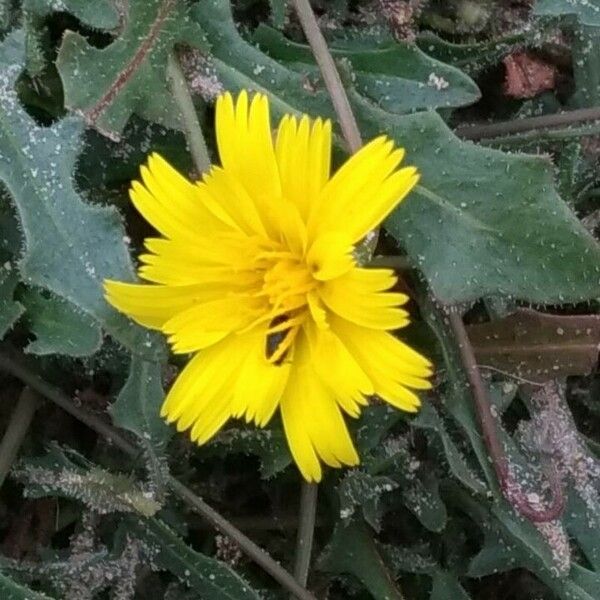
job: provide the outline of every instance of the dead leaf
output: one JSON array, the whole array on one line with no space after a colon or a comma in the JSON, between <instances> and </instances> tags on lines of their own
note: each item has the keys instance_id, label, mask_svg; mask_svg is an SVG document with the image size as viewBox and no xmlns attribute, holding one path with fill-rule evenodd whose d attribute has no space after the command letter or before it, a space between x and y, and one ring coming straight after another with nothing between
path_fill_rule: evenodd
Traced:
<instances>
[{"instance_id":1,"label":"dead leaf","mask_svg":"<svg viewBox=\"0 0 600 600\"><path fill-rule=\"evenodd\" d=\"M503 62L506 69L506 73L504 85L504 92L506 96L513 98L531 98L544 91L551 90L556 86L557 71L556 67L529 53L525 52L516 52L504 58Z\"/></svg>"},{"instance_id":2,"label":"dead leaf","mask_svg":"<svg viewBox=\"0 0 600 600\"><path fill-rule=\"evenodd\" d=\"M506 318L469 326L468 333L474 348L478 364L488 366L532 381L541 382L570 375L582 375L590 373L597 366L600 348L600 315L551 315L528 309L522 309Z\"/></svg>"}]
</instances>

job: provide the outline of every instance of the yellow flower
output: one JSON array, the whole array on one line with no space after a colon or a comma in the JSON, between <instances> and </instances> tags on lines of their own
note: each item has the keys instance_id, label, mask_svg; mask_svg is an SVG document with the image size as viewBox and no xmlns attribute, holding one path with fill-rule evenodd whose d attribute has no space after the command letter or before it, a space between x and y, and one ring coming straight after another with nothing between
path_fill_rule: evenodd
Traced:
<instances>
[{"instance_id":1,"label":"yellow flower","mask_svg":"<svg viewBox=\"0 0 600 600\"><path fill-rule=\"evenodd\" d=\"M280 123L273 143L267 97L256 93L251 101L244 90L235 101L228 92L218 99L216 109L216 135L222 167L213 166L200 182L190 182L155 153L141 169L141 181L133 181L130 196L136 208L162 236L145 239L146 254L140 256L139 276L151 284L106 281L107 301L142 325L165 332L175 353L196 353L174 383L160 413L199 444L209 441L232 416L264 427L279 407L290 451L307 481L321 480L321 461L335 468L360 462L341 411L357 418L368 397L376 395L399 409L414 413L421 403L412 389L429 389L430 362L388 332L408 325L407 296L390 290L397 280L391 270L359 268L353 256L354 246L383 220L412 189L419 177L414 167L398 168L405 152L384 136L372 140L330 177L331 122L287 115Z\"/></svg>"}]
</instances>

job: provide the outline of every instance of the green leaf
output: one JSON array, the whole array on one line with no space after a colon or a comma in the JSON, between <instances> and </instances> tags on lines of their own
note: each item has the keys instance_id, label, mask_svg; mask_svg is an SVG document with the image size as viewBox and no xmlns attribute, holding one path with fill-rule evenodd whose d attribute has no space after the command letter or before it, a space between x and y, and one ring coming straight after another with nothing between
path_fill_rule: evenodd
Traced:
<instances>
[{"instance_id":1,"label":"green leaf","mask_svg":"<svg viewBox=\"0 0 600 600\"><path fill-rule=\"evenodd\" d=\"M7 269L4 265L0 267L0 339L2 339L22 315L26 308L19 302L14 300L13 296L16 287L19 282L18 274L11 268Z\"/></svg>"},{"instance_id":2,"label":"green leaf","mask_svg":"<svg viewBox=\"0 0 600 600\"><path fill-rule=\"evenodd\" d=\"M422 308L424 316L438 337L444 353L448 380L444 395L444 405L462 429L484 473L495 501L491 507L492 523L484 528L487 542L497 547L499 537L527 557L529 567L536 572L549 573L555 571L561 566L548 544L532 523L520 518L508 504L499 490L495 473L491 466L488 453L480 432L478 421L474 412L470 389L466 383L458 358L456 344L444 321L432 305L423 300ZM519 476L520 485L529 486L541 486L539 474L522 455L514 441L502 427L501 421L497 420L498 434L509 464ZM455 504L468 511L469 507L475 522L481 523L490 521L487 515L490 507L481 508L478 501L461 490ZM514 552L499 554L502 560L513 560ZM483 553L486 565L494 564L490 559L491 552ZM482 576L480 571L473 572L476 559L469 572L470 576Z\"/></svg>"},{"instance_id":3,"label":"green leaf","mask_svg":"<svg viewBox=\"0 0 600 600\"><path fill-rule=\"evenodd\" d=\"M438 60L451 65L463 71L473 78L486 68L496 64L517 46L533 40L540 33L533 27L530 32L520 32L508 35L501 38L472 43L453 43L441 38L432 32L426 31L419 34L416 41L419 48L426 53Z\"/></svg>"},{"instance_id":4,"label":"green leaf","mask_svg":"<svg viewBox=\"0 0 600 600\"><path fill-rule=\"evenodd\" d=\"M532 523L519 519L512 510L505 507L494 507L490 514L489 507L478 500L468 496L462 491L455 488L452 492L459 507L472 517L484 533L484 542L480 551L470 562L467 573L471 577L481 577L494 573L499 573L523 566L544 577L552 578L551 572L556 574L550 548L543 541Z\"/></svg>"},{"instance_id":5,"label":"green leaf","mask_svg":"<svg viewBox=\"0 0 600 600\"><path fill-rule=\"evenodd\" d=\"M25 485L25 497L42 498L50 496L58 496L77 500L84 503L92 510L99 514L107 514L115 512L136 513L145 516L152 516L159 510L160 505L147 490L141 488L131 479L123 475L111 473L96 466L73 450L63 449L53 443L45 456L25 459L12 472L12 476Z\"/></svg>"},{"instance_id":6,"label":"green leaf","mask_svg":"<svg viewBox=\"0 0 600 600\"><path fill-rule=\"evenodd\" d=\"M166 525L158 519L130 519L126 520L129 525L128 530L150 546L155 551L154 558L155 563L162 568L171 572L197 593L199 598L204 598L212 600L260 600L260 595L255 591L237 574L225 564L198 552L188 546Z\"/></svg>"},{"instance_id":7,"label":"green leaf","mask_svg":"<svg viewBox=\"0 0 600 600\"><path fill-rule=\"evenodd\" d=\"M381 500L382 495L392 492L398 488L398 483L389 477L381 475L372 475L357 468L346 472L339 485L338 491L340 498L340 517L346 521L354 518L355 511L359 507L365 520L378 532L380 528L382 515Z\"/></svg>"},{"instance_id":8,"label":"green leaf","mask_svg":"<svg viewBox=\"0 0 600 600\"><path fill-rule=\"evenodd\" d=\"M331 539L319 560L319 567L324 570L339 574L351 574L363 583L375 600L403 600L403 596L397 588L365 523L361 520L355 520L348 524L337 524Z\"/></svg>"},{"instance_id":9,"label":"green leaf","mask_svg":"<svg viewBox=\"0 0 600 600\"><path fill-rule=\"evenodd\" d=\"M10 203L10 197L7 190L0 184L0 339L2 339L19 319L25 310L22 304L14 298L16 288L19 283L19 277L16 268L16 264L22 243L19 234L17 221Z\"/></svg>"},{"instance_id":10,"label":"green leaf","mask_svg":"<svg viewBox=\"0 0 600 600\"><path fill-rule=\"evenodd\" d=\"M437 571L433 577L433 585L430 600L469 600L471 598L460 584L458 580L453 574L443 571Z\"/></svg>"},{"instance_id":11,"label":"green leaf","mask_svg":"<svg viewBox=\"0 0 600 600\"><path fill-rule=\"evenodd\" d=\"M117 425L132 432L159 455L174 431L160 417L160 410L164 397L161 379L161 363L148 361L133 355L128 378L116 401L111 407L110 411L113 419Z\"/></svg>"},{"instance_id":12,"label":"green leaf","mask_svg":"<svg viewBox=\"0 0 600 600\"><path fill-rule=\"evenodd\" d=\"M355 88L364 97L388 112L400 114L426 109L456 107L474 103L479 99L480 93L475 83L459 70L429 57L414 44L391 42L371 49L354 49L349 43L343 48L330 47L334 58L345 61L351 66ZM291 41L274 29L261 24L253 35L253 39L272 57L287 63L294 63L297 69L315 77L317 72L312 53L308 47Z\"/></svg>"},{"instance_id":13,"label":"green leaf","mask_svg":"<svg viewBox=\"0 0 600 600\"><path fill-rule=\"evenodd\" d=\"M116 28L119 24L119 14L116 8L116 4L110 0L95 0L91 2L88 0L62 0L58 2L55 0L24 0L22 10L33 13L41 17L45 17L58 10L70 13L86 25L94 28L107 30Z\"/></svg>"},{"instance_id":14,"label":"green leaf","mask_svg":"<svg viewBox=\"0 0 600 600\"><path fill-rule=\"evenodd\" d=\"M42 593L36 592L25 586L16 582L8 576L0 573L0 593L3 599L4 600L52 600L50 597Z\"/></svg>"},{"instance_id":15,"label":"green leaf","mask_svg":"<svg viewBox=\"0 0 600 600\"><path fill-rule=\"evenodd\" d=\"M445 505L439 494L439 481L434 473L421 469L413 479L404 478L399 474L397 478L403 480L402 498L407 508L414 514L424 527L433 532L441 532L447 524L447 513Z\"/></svg>"},{"instance_id":16,"label":"green leaf","mask_svg":"<svg viewBox=\"0 0 600 600\"><path fill-rule=\"evenodd\" d=\"M555 190L551 163L542 157L503 153L458 140L435 113L393 119L384 116L370 125L386 132L407 147L408 161L420 167L422 185L386 220L386 230L405 246L414 263L422 270L437 298L446 303L470 301L482 296L504 295L539 303L579 302L600 295L600 246L583 227Z\"/></svg>"},{"instance_id":17,"label":"green leaf","mask_svg":"<svg viewBox=\"0 0 600 600\"><path fill-rule=\"evenodd\" d=\"M600 574L591 571L579 565L575 564L572 568L570 580L564 583L565 591L562 596L565 600L595 600L600 588Z\"/></svg>"},{"instance_id":18,"label":"green leaf","mask_svg":"<svg viewBox=\"0 0 600 600\"><path fill-rule=\"evenodd\" d=\"M184 43L196 47L205 48L204 37L200 27L188 17L186 3L173 0L129 0L124 29L119 37L105 48L99 49L92 46L78 33L66 32L57 57L57 66L64 85L65 104L70 110L83 113L91 124L107 136L117 139L133 112L147 119L174 128L178 127L180 114L169 91L166 75L167 58L175 44Z\"/></svg>"},{"instance_id":19,"label":"green leaf","mask_svg":"<svg viewBox=\"0 0 600 600\"><path fill-rule=\"evenodd\" d=\"M360 455L365 455L378 447L388 433L396 424L402 420L402 413L386 404L383 404L366 406L361 415L360 419L350 424L355 427L355 436L358 449Z\"/></svg>"},{"instance_id":20,"label":"green leaf","mask_svg":"<svg viewBox=\"0 0 600 600\"><path fill-rule=\"evenodd\" d=\"M25 319L30 330L36 337L35 341L29 343L25 350L26 352L40 355L59 354L70 356L88 356L99 350L102 340L101 330L95 321L86 314L78 313L73 305L55 296L45 296L38 290L30 288L21 295L20 299L24 306L26 311Z\"/></svg>"},{"instance_id":21,"label":"green leaf","mask_svg":"<svg viewBox=\"0 0 600 600\"><path fill-rule=\"evenodd\" d=\"M289 0L269 0L269 2L271 13L271 21L276 28L281 29L285 26L285 21L287 13Z\"/></svg>"},{"instance_id":22,"label":"green leaf","mask_svg":"<svg viewBox=\"0 0 600 600\"><path fill-rule=\"evenodd\" d=\"M435 435L439 436L443 447L444 453L451 471L458 480L469 489L478 494L485 494L488 488L471 468L467 462L466 458L458 448L448 433L444 422L431 403L425 403L422 407L417 417L410 422L413 427L430 431Z\"/></svg>"},{"instance_id":23,"label":"green leaf","mask_svg":"<svg viewBox=\"0 0 600 600\"><path fill-rule=\"evenodd\" d=\"M153 342L156 338L118 313L107 304L103 296L102 283L105 278L132 280L133 272L120 218L114 208L87 205L75 191L71 175L79 152L84 125L80 119L70 118L59 121L50 127L39 127L20 105L13 86L23 67L24 61L23 33L15 32L7 37L0 47L0 64L6 65L0 87L0 180L4 181L11 195L23 233L24 249L18 265L21 276L25 283L45 289L75 306L78 311L93 320L134 353L153 356L163 348Z\"/></svg>"},{"instance_id":24,"label":"green leaf","mask_svg":"<svg viewBox=\"0 0 600 600\"><path fill-rule=\"evenodd\" d=\"M236 453L256 455L259 459L261 475L265 480L273 477L282 471L290 464L292 460L283 430L279 427L272 426L268 429L247 428L237 427L229 428L221 432L206 447L206 451L212 451L220 456L224 456Z\"/></svg>"},{"instance_id":25,"label":"green leaf","mask_svg":"<svg viewBox=\"0 0 600 600\"><path fill-rule=\"evenodd\" d=\"M597 0L537 0L534 9L534 14L540 16L550 16L554 17L563 16L570 16L578 20L585 25L600 25L600 2Z\"/></svg>"},{"instance_id":26,"label":"green leaf","mask_svg":"<svg viewBox=\"0 0 600 600\"><path fill-rule=\"evenodd\" d=\"M600 584L600 575L577 564L573 564L567 576L557 577L556 572L543 566L539 561L539 556L531 552L527 546L523 546L519 541L515 543L502 532L493 526L484 525L485 541L482 550L471 561L468 572L470 577L480 578L485 576L521 568L525 568L534 573L562 600L595 600Z\"/></svg>"},{"instance_id":27,"label":"green leaf","mask_svg":"<svg viewBox=\"0 0 600 600\"><path fill-rule=\"evenodd\" d=\"M406 249L415 265L422 270L437 297L444 302L453 303L499 294L539 303L574 302L598 297L600 293L600 247L558 195L554 187L551 163L542 157L507 154L458 140L435 112L400 116L385 111L351 88L350 97L366 138L385 132L407 149L407 163L416 164L422 173L422 187L416 189L387 220L386 228ZM286 112L333 116L331 105L321 85L308 87L299 74L266 56L240 36L235 28L228 3L221 0L207 0L192 14L201 21L210 43L216 71L224 86L235 91L245 86L270 93L274 114Z\"/></svg>"},{"instance_id":28,"label":"green leaf","mask_svg":"<svg viewBox=\"0 0 600 600\"><path fill-rule=\"evenodd\" d=\"M600 573L600 523L598 517L576 493L569 494L569 502L564 517L566 527L570 535L578 544L585 556L587 560L594 570ZM598 497L589 499L595 504L597 513L600 508L598 505Z\"/></svg>"},{"instance_id":29,"label":"green leaf","mask_svg":"<svg viewBox=\"0 0 600 600\"><path fill-rule=\"evenodd\" d=\"M573 36L573 40L571 45L573 72L576 90L570 101L575 107L590 107L597 106L600 102L600 29L600 12L597 17L598 21L594 26L583 23L576 27ZM600 11L600 3L597 8Z\"/></svg>"},{"instance_id":30,"label":"green leaf","mask_svg":"<svg viewBox=\"0 0 600 600\"><path fill-rule=\"evenodd\" d=\"M387 544L378 544L379 549L386 562L397 576L402 573L425 574L430 576L440 568L432 556L429 548L425 545L406 547L406 546Z\"/></svg>"}]
</instances>

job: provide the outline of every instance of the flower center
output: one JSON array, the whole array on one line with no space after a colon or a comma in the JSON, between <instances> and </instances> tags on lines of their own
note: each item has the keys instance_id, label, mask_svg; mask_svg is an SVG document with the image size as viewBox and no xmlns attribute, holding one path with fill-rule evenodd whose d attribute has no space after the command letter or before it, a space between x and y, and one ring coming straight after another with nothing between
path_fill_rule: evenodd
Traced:
<instances>
[{"instance_id":1,"label":"flower center","mask_svg":"<svg viewBox=\"0 0 600 600\"><path fill-rule=\"evenodd\" d=\"M303 256L298 256L287 250L273 250L260 253L256 258L256 270L263 273L262 286L256 295L264 297L268 303L268 310L259 320L268 322L267 336L265 342L265 356L272 364L279 365L286 359L301 326L308 315L308 294L316 289L318 282L313 276Z\"/></svg>"},{"instance_id":2,"label":"flower center","mask_svg":"<svg viewBox=\"0 0 600 600\"><path fill-rule=\"evenodd\" d=\"M306 305L306 294L316 288L317 282L302 261L291 259L279 259L264 274L262 290L268 298L273 310L282 310L286 312L300 308Z\"/></svg>"}]
</instances>

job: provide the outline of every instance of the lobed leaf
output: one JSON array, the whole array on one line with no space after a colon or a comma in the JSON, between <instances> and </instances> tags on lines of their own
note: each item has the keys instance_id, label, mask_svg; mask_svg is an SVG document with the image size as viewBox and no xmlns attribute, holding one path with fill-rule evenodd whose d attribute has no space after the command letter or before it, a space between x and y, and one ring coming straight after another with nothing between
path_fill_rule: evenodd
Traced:
<instances>
[{"instance_id":1,"label":"lobed leaf","mask_svg":"<svg viewBox=\"0 0 600 600\"><path fill-rule=\"evenodd\" d=\"M182 43L205 49L204 36L198 24L190 20L185 3L174 0L130 0L127 4L124 29L112 43L101 49L93 47L79 33L66 32L57 59L57 67L64 85L65 105L71 110L83 114L88 122L109 137L118 139L129 118L135 113L149 120L174 128L179 127L179 111L175 105L167 84L166 69L168 54L173 51L175 44ZM93 72L94 78L88 77Z\"/></svg>"},{"instance_id":2,"label":"lobed leaf","mask_svg":"<svg viewBox=\"0 0 600 600\"><path fill-rule=\"evenodd\" d=\"M0 46L0 63L7 65L0 79L0 179L5 183L15 207L24 238L24 248L18 267L22 280L29 285L45 289L74 306L79 313L100 326L134 353L153 356L161 351L153 336L118 313L107 304L103 296L102 283L105 278L132 280L133 273L121 220L114 208L89 205L83 201L75 189L72 174L80 147L84 125L81 119L72 117L57 122L50 127L39 127L21 106L14 89L14 84L24 65L23 32L17 31L8 36Z\"/></svg>"},{"instance_id":3,"label":"lobed leaf","mask_svg":"<svg viewBox=\"0 0 600 600\"><path fill-rule=\"evenodd\" d=\"M161 363L148 361L133 355L130 367L129 376L116 401L111 407L110 411L113 419L119 426L130 431L140 438L147 440L156 451L163 449L166 443L171 436L172 431L160 417L160 407L164 398L164 393L161 380Z\"/></svg>"},{"instance_id":4,"label":"lobed leaf","mask_svg":"<svg viewBox=\"0 0 600 600\"><path fill-rule=\"evenodd\" d=\"M529 32L520 32L508 34L499 39L486 40L481 42L461 43L451 42L442 38L431 32L421 32L416 39L416 43L421 50L436 59L460 69L473 78L487 68L498 63L504 57L512 52L514 48L527 43L533 43L538 32L533 29Z\"/></svg>"},{"instance_id":5,"label":"lobed leaf","mask_svg":"<svg viewBox=\"0 0 600 600\"><path fill-rule=\"evenodd\" d=\"M107 514L116 512L140 514L144 516L152 516L159 510L160 504L145 490L128 477L112 473L94 465L73 450L63 449L54 443L45 456L24 459L11 475L26 486L25 497L41 498L53 495L77 500L84 503L90 509L99 514Z\"/></svg>"},{"instance_id":6,"label":"lobed leaf","mask_svg":"<svg viewBox=\"0 0 600 600\"><path fill-rule=\"evenodd\" d=\"M403 600L403 596L396 586L390 573L383 561L370 532L364 522L356 519L345 525L338 523L328 545L319 559L320 568L333 573L343 573L352 574L363 583L375 600Z\"/></svg>"},{"instance_id":7,"label":"lobed leaf","mask_svg":"<svg viewBox=\"0 0 600 600\"><path fill-rule=\"evenodd\" d=\"M91 355L100 348L102 341L102 336L100 328L96 322L86 314L77 312L73 305L55 296L45 296L38 290L31 288L21 294L20 299L26 312L25 319L29 329L37 338L26 346L25 351L34 354L42 355L53 354L60 354L74 357Z\"/></svg>"},{"instance_id":8,"label":"lobed leaf","mask_svg":"<svg viewBox=\"0 0 600 600\"><path fill-rule=\"evenodd\" d=\"M421 429L428 430L439 437L441 441L446 459L453 475L464 485L476 494L486 494L487 488L468 463L466 458L451 438L447 430L443 419L440 417L432 404L426 403L422 407L416 418L411 421L411 426Z\"/></svg>"},{"instance_id":9,"label":"lobed leaf","mask_svg":"<svg viewBox=\"0 0 600 600\"><path fill-rule=\"evenodd\" d=\"M33 13L40 17L45 17L58 10L70 13L86 25L94 28L106 30L114 29L119 25L120 17L116 3L109 0L95 0L91 2L88 0L61 0L58 2L55 0L23 0L23 7L24 11Z\"/></svg>"},{"instance_id":10,"label":"lobed leaf","mask_svg":"<svg viewBox=\"0 0 600 600\"><path fill-rule=\"evenodd\" d=\"M128 530L148 545L153 552L155 563L162 568L171 572L198 594L198 597L213 600L260 600L260 595L250 587L248 583L227 565L192 549L163 522L155 518L149 519L128 519Z\"/></svg>"},{"instance_id":11,"label":"lobed leaf","mask_svg":"<svg viewBox=\"0 0 600 600\"><path fill-rule=\"evenodd\" d=\"M400 114L426 109L459 107L476 102L480 96L479 90L474 82L460 70L429 57L416 46L412 44L391 41L371 48L356 47L350 42L338 47L334 44L330 49L334 58L351 65L355 89L363 96L388 112ZM284 63L288 63L306 75L308 68L311 79L319 79L318 73L311 50L307 46L290 41L281 33L265 25L259 25L252 39L271 56Z\"/></svg>"}]
</instances>

